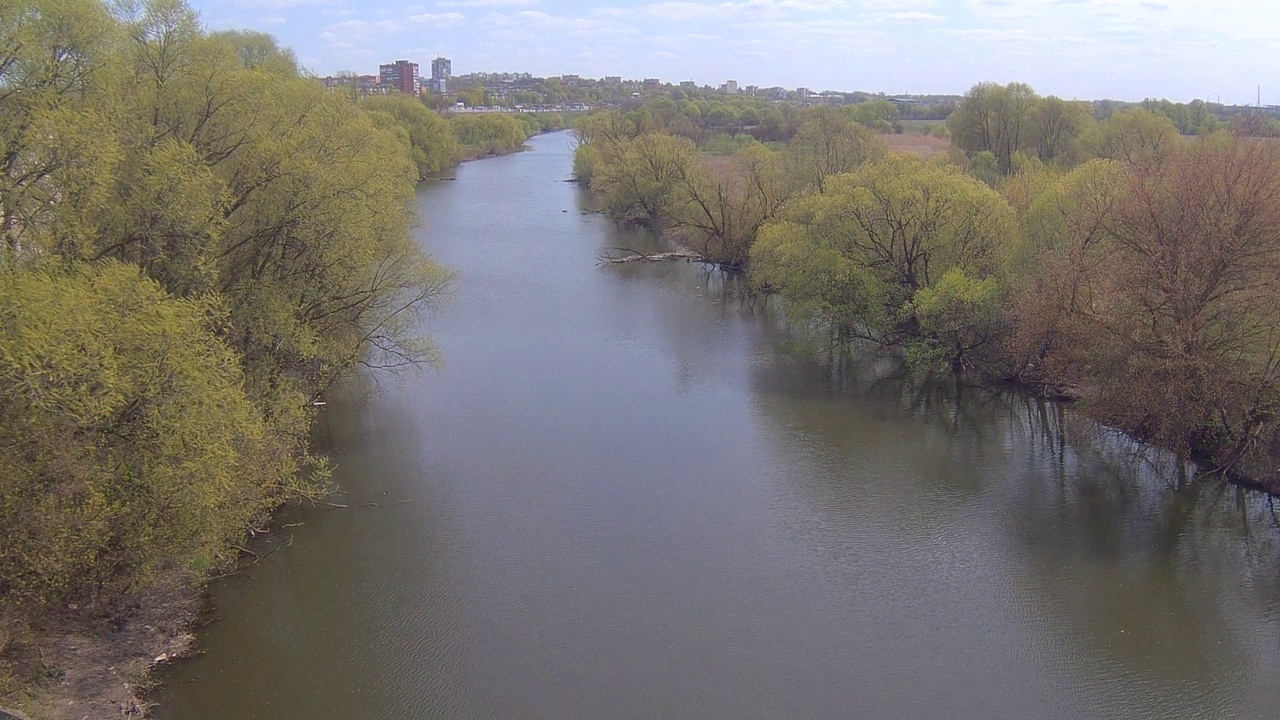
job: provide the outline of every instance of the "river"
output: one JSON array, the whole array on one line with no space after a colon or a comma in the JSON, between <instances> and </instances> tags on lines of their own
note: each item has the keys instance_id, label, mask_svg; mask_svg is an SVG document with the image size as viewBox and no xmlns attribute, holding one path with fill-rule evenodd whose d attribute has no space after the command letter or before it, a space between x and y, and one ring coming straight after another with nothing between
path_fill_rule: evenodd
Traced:
<instances>
[{"instance_id":1,"label":"river","mask_svg":"<svg viewBox=\"0 0 1280 720\"><path fill-rule=\"evenodd\" d=\"M213 588L219 619L198 633L205 654L165 670L157 715L167 720L369 718L1272 718L1280 716L1280 536L1264 500L1213 484L1171 485L1161 463L1074 421L1069 411L1014 395L905 383L891 362L869 356L830 365L812 359L773 312L726 300L718 279L684 263L597 267L597 248L655 242L588 212L592 199L569 182L571 138L561 132L534 138L525 153L470 163L420 188L423 245L458 274L455 301L427 322L445 357L441 370L401 379L355 380L336 391L319 429L333 449L343 508L291 512L262 547L265 559Z\"/></svg>"}]
</instances>

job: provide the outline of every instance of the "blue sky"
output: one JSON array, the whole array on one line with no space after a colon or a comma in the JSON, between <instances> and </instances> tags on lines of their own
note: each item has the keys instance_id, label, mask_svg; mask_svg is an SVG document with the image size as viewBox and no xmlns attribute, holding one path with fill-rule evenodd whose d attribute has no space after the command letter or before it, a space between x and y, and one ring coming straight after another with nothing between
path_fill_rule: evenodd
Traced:
<instances>
[{"instance_id":1,"label":"blue sky","mask_svg":"<svg viewBox=\"0 0 1280 720\"><path fill-rule=\"evenodd\" d=\"M977 81L1026 81L1042 93L1085 99L1164 97L1184 102L1199 97L1231 103L1253 103L1260 84L1264 104L1280 104L1280 2L1270 0L672 0L649 2L570 0L189 0L210 29L247 28L268 32L293 48L306 68L322 75L344 70L373 74L378 63L406 57L425 67L437 53L452 58L455 75L476 71L522 71L544 76L571 73L594 77L616 75L716 84L735 78L741 84L902 93L961 93Z\"/></svg>"}]
</instances>

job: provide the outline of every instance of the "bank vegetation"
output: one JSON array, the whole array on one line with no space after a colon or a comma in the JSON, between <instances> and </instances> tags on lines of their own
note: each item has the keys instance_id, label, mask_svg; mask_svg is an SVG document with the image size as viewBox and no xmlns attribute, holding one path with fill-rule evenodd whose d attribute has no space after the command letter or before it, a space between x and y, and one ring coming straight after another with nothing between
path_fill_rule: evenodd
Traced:
<instances>
[{"instance_id":1,"label":"bank vegetation","mask_svg":"<svg viewBox=\"0 0 1280 720\"><path fill-rule=\"evenodd\" d=\"M595 113L578 124L575 175L599 194L606 212L617 221L643 224L685 245L683 256L748 276L753 293L782 298L793 319L841 351L857 344L896 351L915 371L947 371L1077 400L1092 417L1173 452L1235 482L1280 493L1280 155L1280 143L1269 137L1271 124L1246 115L1225 124L1200 104L1152 103L1114 111L1094 104L1040 96L1024 84L974 86L943 125L952 152L928 160L888 151L874 113L858 107L788 108L784 131L772 136L746 127L729 139L690 119L697 114L669 101L643 111ZM605 259L622 263L635 256L622 249Z\"/></svg>"},{"instance_id":2,"label":"bank vegetation","mask_svg":"<svg viewBox=\"0 0 1280 720\"><path fill-rule=\"evenodd\" d=\"M42 706L38 680L75 672L41 650L38 641L83 623L104 623L96 641L110 647L111 632L146 614L157 592L183 594L232 564L247 533L262 526L273 509L291 498L317 498L329 490L326 462L310 450L307 433L325 388L356 366L397 369L434 361L436 349L418 333L418 318L447 294L451 274L422 253L412 236L416 181L472 153L517 149L542 121L512 117L443 119L412 98L382 97L359 101L326 91L268 36L241 32L207 33L180 0L111 4L98 0L16 0L0 4L0 705ZM94 656L136 668L134 648ZM60 698L59 713L81 712L83 697ZM121 678L97 674L118 693ZM108 690L84 685L81 695Z\"/></svg>"}]
</instances>

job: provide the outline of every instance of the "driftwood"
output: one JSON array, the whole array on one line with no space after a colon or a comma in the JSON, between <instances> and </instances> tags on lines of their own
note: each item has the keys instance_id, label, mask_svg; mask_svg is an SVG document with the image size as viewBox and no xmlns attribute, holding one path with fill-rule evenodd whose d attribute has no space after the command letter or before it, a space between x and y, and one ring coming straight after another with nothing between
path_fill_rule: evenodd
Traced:
<instances>
[{"instance_id":1,"label":"driftwood","mask_svg":"<svg viewBox=\"0 0 1280 720\"><path fill-rule=\"evenodd\" d=\"M701 254L686 250L652 253L645 253L631 248L613 247L599 249L596 256L599 265L620 264L643 261L650 262L657 262L673 260L683 260L687 262L693 262L704 263L708 262Z\"/></svg>"}]
</instances>

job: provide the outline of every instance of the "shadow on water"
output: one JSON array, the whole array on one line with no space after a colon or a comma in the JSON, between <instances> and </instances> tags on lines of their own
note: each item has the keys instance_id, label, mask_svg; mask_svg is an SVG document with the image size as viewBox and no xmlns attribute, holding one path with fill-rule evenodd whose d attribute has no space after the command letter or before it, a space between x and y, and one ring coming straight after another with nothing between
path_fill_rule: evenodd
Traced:
<instances>
[{"instance_id":1,"label":"shadow on water","mask_svg":"<svg viewBox=\"0 0 1280 720\"><path fill-rule=\"evenodd\" d=\"M900 576L913 576L920 560L927 568L902 597L921 612L947 612L910 594L947 594L950 571L989 579L988 591L1005 594L1006 621L1026 616L1047 633L1045 655L1077 657L1061 667L1086 677L1054 679L1062 693L1077 685L1102 688L1080 704L1102 714L1160 718L1169 708L1201 706L1206 715L1266 716L1280 700L1270 689L1257 694L1259 678L1279 668L1280 544L1272 503L1266 496L1200 476L1168 454L1096 425L1066 406L1015 393L909 378L893 358L869 352L827 362L780 348L775 362L757 364L753 380L762 414L779 428L781 446L792 449L794 462L812 466L786 488L797 493L804 508L791 529L820 553L857 545L848 558L832 557L829 569L848 559L847 582L862 586L880 570L866 563L868 537L849 530L869 527L911 538L916 549L879 555ZM957 556L939 548L950 543L980 556ZM887 517L908 526L891 529L879 521ZM959 515L990 518L977 526Z\"/></svg>"}]
</instances>

